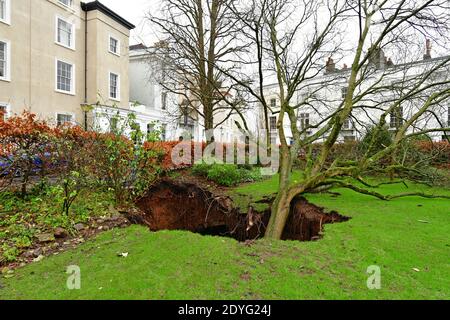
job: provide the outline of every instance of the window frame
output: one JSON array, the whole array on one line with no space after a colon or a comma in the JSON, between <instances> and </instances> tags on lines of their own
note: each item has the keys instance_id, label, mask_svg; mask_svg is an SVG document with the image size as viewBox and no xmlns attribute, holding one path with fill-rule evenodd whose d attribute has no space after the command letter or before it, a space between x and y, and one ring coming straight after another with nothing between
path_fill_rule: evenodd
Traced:
<instances>
[{"instance_id":1,"label":"window frame","mask_svg":"<svg viewBox=\"0 0 450 320\"><path fill-rule=\"evenodd\" d=\"M156 128L154 123L150 122L152 123L147 123L146 128L146 133L149 134L153 133L156 129L154 128Z\"/></svg>"},{"instance_id":2,"label":"window frame","mask_svg":"<svg viewBox=\"0 0 450 320\"><path fill-rule=\"evenodd\" d=\"M120 91L121 85L121 79L120 74L115 72L109 71L108 76L108 93L109 99L114 101L119 102L121 101L121 89ZM111 75L115 75L117 76L116 91L116 97L112 97L111 94Z\"/></svg>"},{"instance_id":3,"label":"window frame","mask_svg":"<svg viewBox=\"0 0 450 320\"><path fill-rule=\"evenodd\" d=\"M447 126L450 127L450 102L447 107Z\"/></svg>"},{"instance_id":4,"label":"window frame","mask_svg":"<svg viewBox=\"0 0 450 320\"><path fill-rule=\"evenodd\" d=\"M58 3L64 6L64 7L71 8L73 7L73 0L66 0L70 3L66 4L62 1L64 0L58 0Z\"/></svg>"},{"instance_id":5,"label":"window frame","mask_svg":"<svg viewBox=\"0 0 450 320\"><path fill-rule=\"evenodd\" d=\"M353 131L354 129L354 124L353 119L350 115L348 118L344 120L342 127L342 130L345 131Z\"/></svg>"},{"instance_id":6,"label":"window frame","mask_svg":"<svg viewBox=\"0 0 450 320\"><path fill-rule=\"evenodd\" d=\"M5 4L5 17L3 18L0 17L0 22L9 25L11 25L11 0L3 0Z\"/></svg>"},{"instance_id":7,"label":"window frame","mask_svg":"<svg viewBox=\"0 0 450 320\"><path fill-rule=\"evenodd\" d=\"M163 91L161 94L161 110L167 110L167 105L168 93L167 91Z\"/></svg>"},{"instance_id":8,"label":"window frame","mask_svg":"<svg viewBox=\"0 0 450 320\"><path fill-rule=\"evenodd\" d=\"M121 52L120 48L121 44L120 40L116 37L110 34L108 37L108 52L116 56L120 57ZM116 40L117 42L117 52L112 51L111 48L111 39Z\"/></svg>"},{"instance_id":9,"label":"window frame","mask_svg":"<svg viewBox=\"0 0 450 320\"><path fill-rule=\"evenodd\" d=\"M269 119L269 128L270 132L276 132L277 130L278 120L276 116L270 116ZM274 124L275 122L275 126L273 126L273 124L272 120L275 119Z\"/></svg>"},{"instance_id":10,"label":"window frame","mask_svg":"<svg viewBox=\"0 0 450 320\"><path fill-rule=\"evenodd\" d=\"M4 76L0 76L0 81L4 81L9 82L11 81L11 43L9 40L3 39L0 38L0 42L4 43L6 46L6 61L5 68L6 66L6 71Z\"/></svg>"},{"instance_id":11,"label":"window frame","mask_svg":"<svg viewBox=\"0 0 450 320\"><path fill-rule=\"evenodd\" d=\"M404 110L402 106L399 106L393 110L389 113L390 118L389 127L390 130L397 130L401 128L404 124Z\"/></svg>"},{"instance_id":12,"label":"window frame","mask_svg":"<svg viewBox=\"0 0 450 320\"><path fill-rule=\"evenodd\" d=\"M64 125L66 123L75 124L75 114L70 112L56 112L55 115L56 123L57 127ZM70 116L71 120L67 122L60 124L59 125L58 121L59 123L58 118L59 115L66 116Z\"/></svg>"},{"instance_id":13,"label":"window frame","mask_svg":"<svg viewBox=\"0 0 450 320\"><path fill-rule=\"evenodd\" d=\"M8 103L4 102L0 102L0 108L4 108L5 110L4 119L7 119L9 117L10 113L11 105Z\"/></svg>"},{"instance_id":14,"label":"window frame","mask_svg":"<svg viewBox=\"0 0 450 320\"><path fill-rule=\"evenodd\" d=\"M167 140L167 124L163 123L161 126L161 141L163 141L163 142Z\"/></svg>"},{"instance_id":15,"label":"window frame","mask_svg":"<svg viewBox=\"0 0 450 320\"><path fill-rule=\"evenodd\" d=\"M76 35L75 24L62 17L63 16L56 15L55 18L55 42L56 44L65 48L70 49L74 51L76 50ZM63 21L71 26L70 42L70 46L67 45L59 41L59 20Z\"/></svg>"},{"instance_id":16,"label":"window frame","mask_svg":"<svg viewBox=\"0 0 450 320\"><path fill-rule=\"evenodd\" d=\"M277 102L278 102L276 98L271 98L269 104L271 108L276 108L277 106ZM274 102L276 103L273 103Z\"/></svg>"},{"instance_id":17,"label":"window frame","mask_svg":"<svg viewBox=\"0 0 450 320\"><path fill-rule=\"evenodd\" d=\"M62 59L58 58L55 58L55 91L59 93L70 95L75 95L76 93L76 65L73 63L69 61ZM58 62L60 62L71 65L72 66L71 79L71 89L70 91L66 91L58 88Z\"/></svg>"},{"instance_id":18,"label":"window frame","mask_svg":"<svg viewBox=\"0 0 450 320\"><path fill-rule=\"evenodd\" d=\"M300 123L300 128L303 132L304 131L310 128L310 113L308 112L302 112L304 113L300 113L299 117Z\"/></svg>"}]
</instances>

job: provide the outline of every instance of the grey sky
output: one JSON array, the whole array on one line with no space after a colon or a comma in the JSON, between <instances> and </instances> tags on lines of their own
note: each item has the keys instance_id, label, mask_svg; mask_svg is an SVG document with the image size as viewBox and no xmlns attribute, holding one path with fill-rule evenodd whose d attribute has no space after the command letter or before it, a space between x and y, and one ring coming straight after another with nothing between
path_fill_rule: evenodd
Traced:
<instances>
[{"instance_id":1,"label":"grey sky","mask_svg":"<svg viewBox=\"0 0 450 320\"><path fill-rule=\"evenodd\" d=\"M131 32L130 44L134 44L144 42L148 45L151 45L156 39L156 38L149 26L144 27L145 23L144 17L148 12L157 10L159 5L160 0L101 0L99 1L105 5L130 22L136 25L136 29Z\"/></svg>"},{"instance_id":2,"label":"grey sky","mask_svg":"<svg viewBox=\"0 0 450 320\"><path fill-rule=\"evenodd\" d=\"M99 0L104 4L127 20L136 25L136 29L131 32L130 44L134 44L143 42L147 45L152 45L157 39L156 35L148 23L145 22L145 16L150 12L156 15L160 5L160 0ZM434 50L440 51L436 46Z\"/></svg>"}]
</instances>

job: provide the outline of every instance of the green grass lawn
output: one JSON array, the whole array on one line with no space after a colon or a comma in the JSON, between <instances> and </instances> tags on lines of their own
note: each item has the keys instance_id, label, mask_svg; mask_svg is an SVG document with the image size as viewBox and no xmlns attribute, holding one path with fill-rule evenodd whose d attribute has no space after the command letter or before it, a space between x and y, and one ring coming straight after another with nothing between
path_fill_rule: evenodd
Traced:
<instances>
[{"instance_id":1,"label":"green grass lawn","mask_svg":"<svg viewBox=\"0 0 450 320\"><path fill-rule=\"evenodd\" d=\"M107 232L71 251L45 259L16 271L13 278L0 280L0 299L349 299L450 299L450 200L442 199L403 198L386 202L346 190L338 190L342 195L338 197L316 194L307 197L314 203L352 217L349 222L331 225L326 225L324 239L316 242L270 241L262 240L249 247L232 239L208 237L180 231L149 233L145 227L137 226ZM78 265L81 269L81 290L68 290L66 286L66 268L70 265ZM371 264L381 267L381 290L369 290L366 285L368 275L366 271ZM251 192L255 196L270 193L274 185L274 179L240 188L239 193ZM390 185L381 187L382 192L389 193L407 191L404 185ZM408 191L423 189L428 192L450 194L449 191L411 185ZM121 252L129 252L128 257L117 257Z\"/></svg>"}]
</instances>

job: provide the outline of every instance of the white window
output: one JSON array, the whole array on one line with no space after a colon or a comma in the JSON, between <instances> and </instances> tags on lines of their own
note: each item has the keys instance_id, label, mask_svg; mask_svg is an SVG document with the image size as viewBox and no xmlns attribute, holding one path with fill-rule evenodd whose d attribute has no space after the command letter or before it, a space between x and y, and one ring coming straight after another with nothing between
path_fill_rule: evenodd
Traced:
<instances>
[{"instance_id":1,"label":"white window","mask_svg":"<svg viewBox=\"0 0 450 320\"><path fill-rule=\"evenodd\" d=\"M117 74L110 72L109 81L109 97L114 100L120 100L120 78Z\"/></svg>"},{"instance_id":2,"label":"white window","mask_svg":"<svg viewBox=\"0 0 450 320\"><path fill-rule=\"evenodd\" d=\"M116 116L110 119L110 132L113 133L117 133L118 131L119 122L119 118Z\"/></svg>"},{"instance_id":3,"label":"white window","mask_svg":"<svg viewBox=\"0 0 450 320\"><path fill-rule=\"evenodd\" d=\"M272 108L276 108L277 100L278 99L271 99L270 102L270 107Z\"/></svg>"},{"instance_id":4,"label":"white window","mask_svg":"<svg viewBox=\"0 0 450 320\"><path fill-rule=\"evenodd\" d=\"M73 122L73 115L69 114L57 114L57 126L61 126L67 124L72 124Z\"/></svg>"},{"instance_id":5,"label":"white window","mask_svg":"<svg viewBox=\"0 0 450 320\"><path fill-rule=\"evenodd\" d=\"M10 42L0 40L0 80L9 81L10 79L10 56L11 58L10 51Z\"/></svg>"},{"instance_id":6,"label":"white window","mask_svg":"<svg viewBox=\"0 0 450 320\"><path fill-rule=\"evenodd\" d=\"M110 52L116 55L120 55L120 41L117 39L111 36L109 38L109 52Z\"/></svg>"},{"instance_id":7,"label":"white window","mask_svg":"<svg viewBox=\"0 0 450 320\"><path fill-rule=\"evenodd\" d=\"M167 124L163 124L161 127L161 139L162 141L166 141L167 137Z\"/></svg>"},{"instance_id":8,"label":"white window","mask_svg":"<svg viewBox=\"0 0 450 320\"><path fill-rule=\"evenodd\" d=\"M352 130L353 128L353 122L351 118L352 117L350 117L346 119L343 124L343 129L346 130Z\"/></svg>"},{"instance_id":9,"label":"white window","mask_svg":"<svg viewBox=\"0 0 450 320\"><path fill-rule=\"evenodd\" d=\"M447 126L450 127L450 105L448 106L447 115Z\"/></svg>"},{"instance_id":10,"label":"white window","mask_svg":"<svg viewBox=\"0 0 450 320\"><path fill-rule=\"evenodd\" d=\"M270 131L276 131L277 129L277 118L276 116L272 116L271 118L270 116Z\"/></svg>"},{"instance_id":11,"label":"white window","mask_svg":"<svg viewBox=\"0 0 450 320\"><path fill-rule=\"evenodd\" d=\"M56 60L56 90L59 92L74 94L75 92L75 67L74 65L60 60Z\"/></svg>"},{"instance_id":12,"label":"white window","mask_svg":"<svg viewBox=\"0 0 450 320\"><path fill-rule=\"evenodd\" d=\"M166 110L167 108L167 92L162 92L161 99L162 100L161 103L162 103L161 108L162 110Z\"/></svg>"},{"instance_id":13,"label":"white window","mask_svg":"<svg viewBox=\"0 0 450 320\"><path fill-rule=\"evenodd\" d=\"M6 104L0 103L0 120L5 120L8 114L8 105Z\"/></svg>"},{"instance_id":14,"label":"white window","mask_svg":"<svg viewBox=\"0 0 450 320\"><path fill-rule=\"evenodd\" d=\"M10 0L0 0L0 22L7 23L5 24L10 24Z\"/></svg>"},{"instance_id":15,"label":"white window","mask_svg":"<svg viewBox=\"0 0 450 320\"><path fill-rule=\"evenodd\" d=\"M403 124L403 108L401 107L396 107L395 109L391 111L390 116L390 128L393 129L399 129Z\"/></svg>"},{"instance_id":16,"label":"white window","mask_svg":"<svg viewBox=\"0 0 450 320\"><path fill-rule=\"evenodd\" d=\"M75 33L74 24L71 23L57 16L56 21L56 43L63 46L71 49L75 49Z\"/></svg>"},{"instance_id":17,"label":"white window","mask_svg":"<svg viewBox=\"0 0 450 320\"><path fill-rule=\"evenodd\" d=\"M58 0L59 2L60 3L68 7L71 7L72 5L72 0Z\"/></svg>"},{"instance_id":18,"label":"white window","mask_svg":"<svg viewBox=\"0 0 450 320\"><path fill-rule=\"evenodd\" d=\"M309 128L310 124L310 117L309 113L301 113L300 116L300 126L302 130Z\"/></svg>"},{"instance_id":19,"label":"white window","mask_svg":"<svg viewBox=\"0 0 450 320\"><path fill-rule=\"evenodd\" d=\"M348 87L344 87L342 88L341 89L341 96L344 100L346 98L348 91Z\"/></svg>"}]
</instances>

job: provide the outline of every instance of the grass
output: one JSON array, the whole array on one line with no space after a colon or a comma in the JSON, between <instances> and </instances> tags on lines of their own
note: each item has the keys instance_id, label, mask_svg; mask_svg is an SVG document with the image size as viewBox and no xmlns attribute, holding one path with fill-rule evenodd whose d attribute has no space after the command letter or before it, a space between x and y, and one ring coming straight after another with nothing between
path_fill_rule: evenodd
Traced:
<instances>
[{"instance_id":1,"label":"grass","mask_svg":"<svg viewBox=\"0 0 450 320\"><path fill-rule=\"evenodd\" d=\"M338 197L316 194L307 197L314 203L352 217L349 222L325 226L325 238L316 242L270 241L262 240L249 247L232 239L213 237L205 237L187 232L178 231L150 233L144 227L138 226L107 232L71 251L45 259L16 271L13 278L0 280L0 299L349 299L450 299L450 264L449 260L450 242L448 235L450 231L450 201L445 199L402 198L387 202L346 190L338 190L342 195ZM269 180L244 187L238 189L239 193L251 192L255 198L272 192L275 180ZM81 269L81 290L67 290L66 285L67 276L65 272L68 265L78 265ZM374 264L381 268L381 290L369 290L366 285L368 276L366 268ZM406 187L402 185L388 185L380 188L383 193L405 192ZM416 186L410 186L409 190L423 190L429 192L450 194L448 190ZM117 257L121 252L129 252L128 257Z\"/></svg>"},{"instance_id":2,"label":"grass","mask_svg":"<svg viewBox=\"0 0 450 320\"><path fill-rule=\"evenodd\" d=\"M264 180L256 183L251 183L243 185L233 189L228 193L233 200L235 206L240 208L242 212L247 212L248 205L251 205L258 211L262 212L269 207L267 203L262 203L260 202L275 194L277 191L279 183L279 175L274 175ZM292 176L292 181L295 183L301 176L301 171L295 171Z\"/></svg>"}]
</instances>

